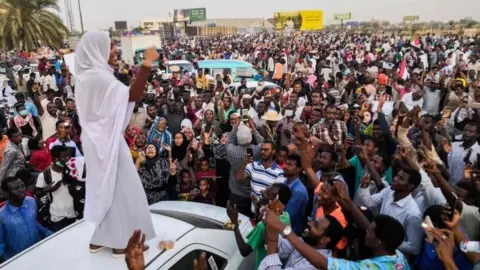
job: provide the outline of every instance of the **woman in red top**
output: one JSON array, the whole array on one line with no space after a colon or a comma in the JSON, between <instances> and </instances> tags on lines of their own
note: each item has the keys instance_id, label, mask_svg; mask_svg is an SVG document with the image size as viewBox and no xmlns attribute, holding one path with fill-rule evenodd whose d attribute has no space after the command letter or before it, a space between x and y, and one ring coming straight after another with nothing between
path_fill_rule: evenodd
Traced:
<instances>
[{"instance_id":1,"label":"woman in red top","mask_svg":"<svg viewBox=\"0 0 480 270\"><path fill-rule=\"evenodd\" d=\"M42 138L33 138L35 139L30 139L28 142L28 146L30 149L32 154L31 155L29 162L31 169L38 172L42 172L49 167L52 161L48 148Z\"/></svg>"}]
</instances>

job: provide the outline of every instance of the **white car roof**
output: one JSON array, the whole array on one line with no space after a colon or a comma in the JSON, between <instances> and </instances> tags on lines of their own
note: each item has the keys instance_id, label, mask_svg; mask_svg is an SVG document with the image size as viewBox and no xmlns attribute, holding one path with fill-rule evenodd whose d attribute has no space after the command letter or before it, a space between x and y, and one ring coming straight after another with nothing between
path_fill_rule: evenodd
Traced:
<instances>
[{"instance_id":1,"label":"white car roof","mask_svg":"<svg viewBox=\"0 0 480 270\"><path fill-rule=\"evenodd\" d=\"M190 64L192 63L186 60L169 60L167 63L169 64L167 65L183 64Z\"/></svg>"},{"instance_id":2,"label":"white car roof","mask_svg":"<svg viewBox=\"0 0 480 270\"><path fill-rule=\"evenodd\" d=\"M247 81L247 87L249 88L253 87L257 87L258 83L257 81ZM279 86L273 83L267 81L263 81L265 87L266 86L279 87ZM239 82L235 82L237 83L232 83L231 86L236 87L240 86L242 84Z\"/></svg>"},{"instance_id":3,"label":"white car roof","mask_svg":"<svg viewBox=\"0 0 480 270\"><path fill-rule=\"evenodd\" d=\"M192 214L223 223L228 220L225 208L189 202L169 201L155 204L150 207L153 224L156 234L156 238L146 242L150 248L145 254L145 260L146 266L154 260L154 265L162 265L181 250L192 243L203 243L218 249L228 256L236 252L235 248L230 247L228 237L234 242L231 232L223 230L203 229L178 219L162 214L167 212ZM67 270L127 269L124 259L113 258L111 249L104 249L92 255L88 249L91 237L94 231L95 225L91 223L81 220L24 251L0 266L1 270L35 270L39 269L58 270ZM175 242L174 249L166 251L160 250L158 245L161 240L171 240ZM245 228L252 229L247 217L240 215L242 235Z\"/></svg>"}]
</instances>

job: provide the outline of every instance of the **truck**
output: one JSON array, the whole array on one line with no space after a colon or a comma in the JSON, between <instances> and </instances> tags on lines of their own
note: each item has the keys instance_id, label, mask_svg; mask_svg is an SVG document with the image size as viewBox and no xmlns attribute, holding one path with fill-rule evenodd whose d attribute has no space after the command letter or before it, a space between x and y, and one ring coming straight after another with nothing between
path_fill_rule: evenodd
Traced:
<instances>
[{"instance_id":1,"label":"truck","mask_svg":"<svg viewBox=\"0 0 480 270\"><path fill-rule=\"evenodd\" d=\"M121 54L122 58L127 64L131 65L137 63L137 64L141 63L142 59L143 59L145 50L150 47L156 47L160 56L163 54L163 50L161 48L161 39L159 35L144 35L142 36L129 36L121 37ZM152 64L158 68L158 62Z\"/></svg>"}]
</instances>

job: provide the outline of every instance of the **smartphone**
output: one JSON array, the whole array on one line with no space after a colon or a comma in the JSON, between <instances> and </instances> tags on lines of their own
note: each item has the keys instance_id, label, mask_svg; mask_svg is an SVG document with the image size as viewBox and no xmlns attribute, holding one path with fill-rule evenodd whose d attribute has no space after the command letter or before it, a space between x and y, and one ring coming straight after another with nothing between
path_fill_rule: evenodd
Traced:
<instances>
[{"instance_id":1,"label":"smartphone","mask_svg":"<svg viewBox=\"0 0 480 270\"><path fill-rule=\"evenodd\" d=\"M285 205L283 203L278 200L277 199L274 203L269 206L270 210L275 210L273 211L279 210L280 212L280 213L284 211L285 207Z\"/></svg>"},{"instance_id":2,"label":"smartphone","mask_svg":"<svg viewBox=\"0 0 480 270\"><path fill-rule=\"evenodd\" d=\"M205 127L205 132L208 133L211 131L212 125L213 124L207 124Z\"/></svg>"},{"instance_id":3,"label":"smartphone","mask_svg":"<svg viewBox=\"0 0 480 270\"><path fill-rule=\"evenodd\" d=\"M422 222L422 227L426 229L429 228L435 228L429 216L427 215L425 218L423 224Z\"/></svg>"},{"instance_id":4,"label":"smartphone","mask_svg":"<svg viewBox=\"0 0 480 270\"><path fill-rule=\"evenodd\" d=\"M451 211L451 213L449 215L449 220L452 220L454 215L454 210L455 212L456 207L455 207L458 200L458 199L457 195L453 192L451 194L451 198L449 198L448 203L450 207Z\"/></svg>"},{"instance_id":5,"label":"smartphone","mask_svg":"<svg viewBox=\"0 0 480 270\"><path fill-rule=\"evenodd\" d=\"M249 110L247 109L242 109L241 114L242 117L247 116L248 116L248 114Z\"/></svg>"},{"instance_id":6,"label":"smartphone","mask_svg":"<svg viewBox=\"0 0 480 270\"><path fill-rule=\"evenodd\" d=\"M247 156L252 157L253 157L253 149L251 148L247 148Z\"/></svg>"}]
</instances>

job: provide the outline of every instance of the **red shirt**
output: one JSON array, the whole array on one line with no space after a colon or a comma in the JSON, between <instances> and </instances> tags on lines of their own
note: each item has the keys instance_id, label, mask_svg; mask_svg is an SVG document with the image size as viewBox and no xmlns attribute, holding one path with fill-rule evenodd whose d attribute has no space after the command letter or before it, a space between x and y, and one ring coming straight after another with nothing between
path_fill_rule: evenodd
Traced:
<instances>
[{"instance_id":1,"label":"red shirt","mask_svg":"<svg viewBox=\"0 0 480 270\"><path fill-rule=\"evenodd\" d=\"M48 168L51 164L52 163L52 159L47 147L43 147L45 148L38 150L34 150L31 155L29 163L31 166L39 171L43 171Z\"/></svg>"}]
</instances>

